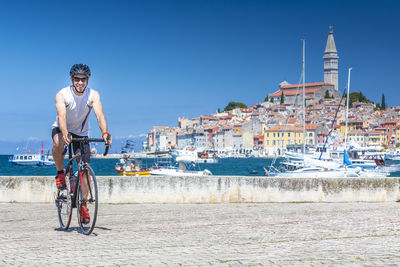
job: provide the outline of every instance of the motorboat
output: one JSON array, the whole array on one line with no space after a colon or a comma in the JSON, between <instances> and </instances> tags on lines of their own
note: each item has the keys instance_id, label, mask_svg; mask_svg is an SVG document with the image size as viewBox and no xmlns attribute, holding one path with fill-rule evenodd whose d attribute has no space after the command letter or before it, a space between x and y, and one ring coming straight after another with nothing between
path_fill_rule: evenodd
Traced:
<instances>
[{"instance_id":1,"label":"motorboat","mask_svg":"<svg viewBox=\"0 0 400 267\"><path fill-rule=\"evenodd\" d=\"M194 170L195 166L195 163L177 162L178 166L177 166L170 164L164 164L156 163L154 167L151 168L150 173L152 175L177 176L208 176L213 174L210 171L206 169L202 170Z\"/></svg>"},{"instance_id":2,"label":"motorboat","mask_svg":"<svg viewBox=\"0 0 400 267\"><path fill-rule=\"evenodd\" d=\"M32 153L28 153L26 154L15 154L9 158L9 162L15 164L15 165L28 166L53 166L55 165L54 161L50 160L47 155L45 155L41 153L37 153L31 154Z\"/></svg>"},{"instance_id":3,"label":"motorboat","mask_svg":"<svg viewBox=\"0 0 400 267\"><path fill-rule=\"evenodd\" d=\"M218 163L218 158L216 154L216 153L205 151L206 150L201 151L196 148L192 147L186 147L183 149L177 150L171 153L171 155L175 161L180 162L180 161L190 163L192 162L197 163L204 163L213 164Z\"/></svg>"},{"instance_id":4,"label":"motorboat","mask_svg":"<svg viewBox=\"0 0 400 267\"><path fill-rule=\"evenodd\" d=\"M25 166L37 166L41 167L50 166L54 166L55 162L49 158L49 157L48 153L44 155L44 146L42 141L42 147L40 152L36 153L30 153L29 149L26 154L16 154L12 155L9 159L9 162L16 165Z\"/></svg>"},{"instance_id":5,"label":"motorboat","mask_svg":"<svg viewBox=\"0 0 400 267\"><path fill-rule=\"evenodd\" d=\"M143 169L142 166L142 161L139 159L132 159L131 160L129 156L124 155L115 166L115 170L116 170L118 175L121 176L150 176L150 169Z\"/></svg>"}]
</instances>

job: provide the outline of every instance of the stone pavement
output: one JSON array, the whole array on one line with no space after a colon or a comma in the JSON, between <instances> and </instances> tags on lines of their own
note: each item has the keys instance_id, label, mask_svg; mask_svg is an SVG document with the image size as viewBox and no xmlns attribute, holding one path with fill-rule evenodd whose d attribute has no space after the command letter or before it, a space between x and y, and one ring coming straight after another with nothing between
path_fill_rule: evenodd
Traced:
<instances>
[{"instance_id":1,"label":"stone pavement","mask_svg":"<svg viewBox=\"0 0 400 267\"><path fill-rule=\"evenodd\" d=\"M58 231L58 222L54 205L46 204L34 204L0 203L0 266L52 266L56 264L62 265L105 266L133 265L142 266L190 266L229 265L308 266L340 266L344 265L383 266L400 264L400 203L315 203L227 204L138 204L100 205L97 227L91 236L86 236L78 232L75 213L72 222L72 228L69 232Z\"/></svg>"}]
</instances>

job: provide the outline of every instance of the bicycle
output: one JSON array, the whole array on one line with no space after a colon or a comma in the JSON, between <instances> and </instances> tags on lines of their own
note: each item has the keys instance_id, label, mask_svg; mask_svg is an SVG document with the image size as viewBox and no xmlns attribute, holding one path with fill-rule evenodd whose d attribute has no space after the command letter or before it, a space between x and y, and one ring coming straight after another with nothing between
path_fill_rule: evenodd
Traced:
<instances>
[{"instance_id":1,"label":"bicycle","mask_svg":"<svg viewBox=\"0 0 400 267\"><path fill-rule=\"evenodd\" d=\"M85 137L83 138L72 138L71 143L64 148L63 156L68 150L69 154L69 159L64 169L66 176L66 189L58 189L55 201L58 213L58 217L61 229L68 230L71 222L73 208L77 208L78 223L83 234L90 235L94 229L97 217L98 205L98 194L97 183L94 171L93 170L88 163L83 162L81 153L77 153L72 157L72 143L79 143L79 147L82 147L82 144L93 142L104 142L104 139L90 138ZM85 205L91 213L91 217L88 223L82 221L81 216L81 207ZM78 166L78 171L74 174L73 167L73 161L77 158ZM109 149L109 145L106 145L105 151L103 155L106 156Z\"/></svg>"}]
</instances>

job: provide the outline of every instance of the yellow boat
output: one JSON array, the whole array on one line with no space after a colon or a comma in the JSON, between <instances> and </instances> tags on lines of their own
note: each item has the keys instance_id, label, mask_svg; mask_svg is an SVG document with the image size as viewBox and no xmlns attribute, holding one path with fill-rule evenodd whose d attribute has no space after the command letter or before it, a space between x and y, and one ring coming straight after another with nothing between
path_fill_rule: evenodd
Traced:
<instances>
[{"instance_id":1,"label":"yellow boat","mask_svg":"<svg viewBox=\"0 0 400 267\"><path fill-rule=\"evenodd\" d=\"M140 165L140 161L135 161L135 163L131 163L133 162L128 158L121 158L119 164L117 163L115 166L115 171L116 169L118 175L121 176L150 176L150 168L148 169L142 169Z\"/></svg>"}]
</instances>

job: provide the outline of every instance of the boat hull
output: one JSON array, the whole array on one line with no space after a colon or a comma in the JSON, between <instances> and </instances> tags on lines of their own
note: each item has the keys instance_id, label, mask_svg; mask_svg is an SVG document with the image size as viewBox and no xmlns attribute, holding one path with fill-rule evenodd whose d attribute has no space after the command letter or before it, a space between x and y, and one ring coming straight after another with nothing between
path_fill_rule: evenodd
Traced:
<instances>
[{"instance_id":1,"label":"boat hull","mask_svg":"<svg viewBox=\"0 0 400 267\"><path fill-rule=\"evenodd\" d=\"M150 175L150 170L142 170L136 171L138 170L132 171L127 171L121 170L117 170L117 174L120 176L150 176L151 174Z\"/></svg>"}]
</instances>

